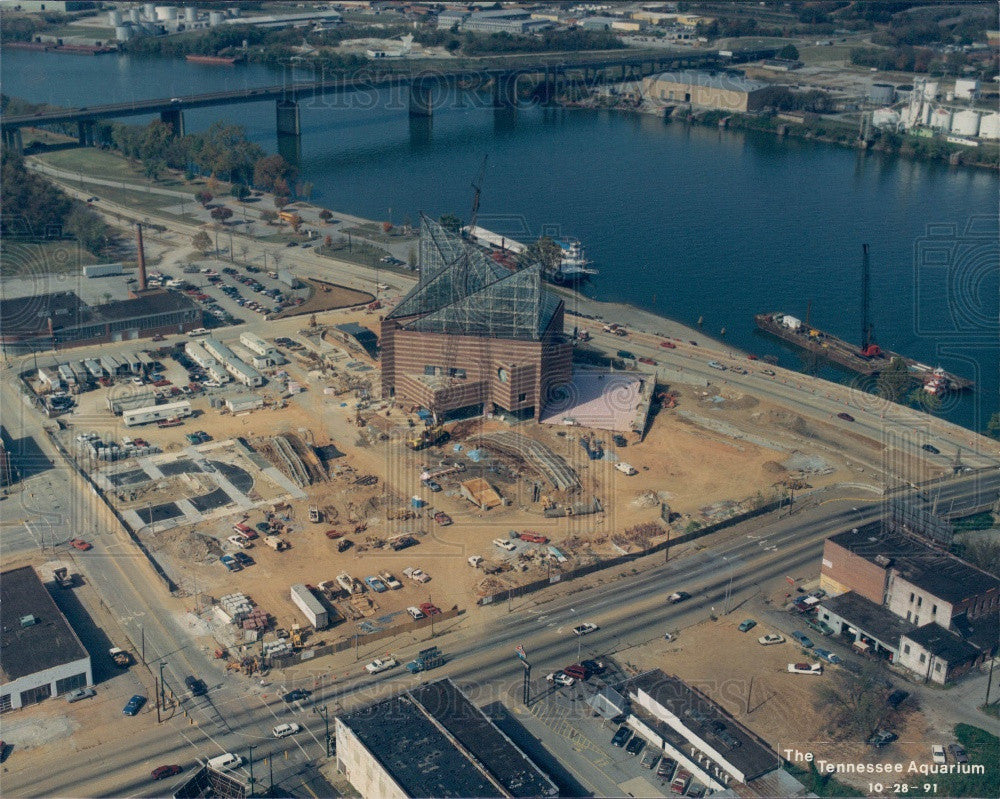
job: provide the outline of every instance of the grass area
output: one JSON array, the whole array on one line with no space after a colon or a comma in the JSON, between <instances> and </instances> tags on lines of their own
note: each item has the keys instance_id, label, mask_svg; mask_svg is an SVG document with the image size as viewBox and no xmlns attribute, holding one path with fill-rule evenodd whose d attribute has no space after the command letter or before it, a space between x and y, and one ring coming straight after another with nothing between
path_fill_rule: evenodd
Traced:
<instances>
[{"instance_id":1,"label":"grass area","mask_svg":"<svg viewBox=\"0 0 1000 799\"><path fill-rule=\"evenodd\" d=\"M318 254L336 259L384 270L391 271L386 264L381 263L380 259L387 254L385 250L364 242L355 242L349 249L346 242L335 241L332 247L320 246L315 250Z\"/></svg>"},{"instance_id":2,"label":"grass area","mask_svg":"<svg viewBox=\"0 0 1000 799\"><path fill-rule=\"evenodd\" d=\"M1000 701L994 702L989 705L983 705L979 707L982 712L995 718L1000 718Z\"/></svg>"},{"instance_id":3,"label":"grass area","mask_svg":"<svg viewBox=\"0 0 1000 799\"><path fill-rule=\"evenodd\" d=\"M47 274L78 274L81 266L102 262L98 258L78 245L76 241L63 241L24 239L6 235L0 247L0 257L3 263L2 276L5 279Z\"/></svg>"},{"instance_id":4,"label":"grass area","mask_svg":"<svg viewBox=\"0 0 1000 799\"><path fill-rule=\"evenodd\" d=\"M831 45L824 46L799 47L800 59L806 66L811 66L825 64L832 62L848 62L852 45Z\"/></svg>"},{"instance_id":5,"label":"grass area","mask_svg":"<svg viewBox=\"0 0 1000 799\"><path fill-rule=\"evenodd\" d=\"M65 38L72 37L82 37L106 42L114 39L115 35L114 29L109 27L98 27L78 25L67 25L44 31L46 34Z\"/></svg>"},{"instance_id":6,"label":"grass area","mask_svg":"<svg viewBox=\"0 0 1000 799\"><path fill-rule=\"evenodd\" d=\"M992 515L989 511L958 519L954 522L953 526L956 533L985 530L992 528L994 525Z\"/></svg>"},{"instance_id":7,"label":"grass area","mask_svg":"<svg viewBox=\"0 0 1000 799\"><path fill-rule=\"evenodd\" d=\"M81 147L38 155L36 158L52 167L104 179L131 182L146 183L147 179L123 157L113 152L89 147ZM183 181L169 178L156 181L154 185L165 188L186 187Z\"/></svg>"},{"instance_id":8,"label":"grass area","mask_svg":"<svg viewBox=\"0 0 1000 799\"><path fill-rule=\"evenodd\" d=\"M1000 760L1000 738L980 728L966 724L957 724L954 730L956 738L965 747L971 765L985 766L983 774L959 774L937 775L937 780L942 795L960 797L991 797L1000 796L1000 769L996 768Z\"/></svg>"},{"instance_id":9,"label":"grass area","mask_svg":"<svg viewBox=\"0 0 1000 799\"><path fill-rule=\"evenodd\" d=\"M817 796L824 797L857 797L858 793L856 789L837 781L832 774L819 774L811 763L809 770L803 769L789 763L785 763L784 770L793 776L805 785L807 791Z\"/></svg>"},{"instance_id":10,"label":"grass area","mask_svg":"<svg viewBox=\"0 0 1000 799\"><path fill-rule=\"evenodd\" d=\"M419 238L417 233L412 233L408 235L403 234L400 228L394 228L388 233L384 232L380 223L365 223L341 229L341 233L349 233L360 235L372 240L383 243L390 243L402 241L415 241Z\"/></svg>"}]
</instances>

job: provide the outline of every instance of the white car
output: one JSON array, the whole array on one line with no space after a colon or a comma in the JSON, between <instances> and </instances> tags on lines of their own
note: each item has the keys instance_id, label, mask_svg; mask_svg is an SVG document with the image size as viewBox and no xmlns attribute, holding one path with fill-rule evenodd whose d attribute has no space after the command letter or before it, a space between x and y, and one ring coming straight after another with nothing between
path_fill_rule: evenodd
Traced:
<instances>
[{"instance_id":1,"label":"white car","mask_svg":"<svg viewBox=\"0 0 1000 799\"><path fill-rule=\"evenodd\" d=\"M598 625L587 622L573 628L573 633L578 636L583 636L593 632L599 629Z\"/></svg>"},{"instance_id":2,"label":"white car","mask_svg":"<svg viewBox=\"0 0 1000 799\"><path fill-rule=\"evenodd\" d=\"M547 681L561 686L570 687L575 684L575 679L560 671L549 674L545 677Z\"/></svg>"},{"instance_id":3,"label":"white car","mask_svg":"<svg viewBox=\"0 0 1000 799\"><path fill-rule=\"evenodd\" d=\"M301 728L299 724L292 722L278 725L272 729L272 735L276 738L284 738L295 734L299 732Z\"/></svg>"},{"instance_id":4,"label":"white car","mask_svg":"<svg viewBox=\"0 0 1000 799\"><path fill-rule=\"evenodd\" d=\"M758 638L758 643L763 646L779 644L785 641L784 637L778 634L770 633Z\"/></svg>"},{"instance_id":5,"label":"white car","mask_svg":"<svg viewBox=\"0 0 1000 799\"><path fill-rule=\"evenodd\" d=\"M932 745L931 747L932 759L935 764L946 764L947 760L944 746L940 745Z\"/></svg>"},{"instance_id":6,"label":"white car","mask_svg":"<svg viewBox=\"0 0 1000 799\"><path fill-rule=\"evenodd\" d=\"M430 577L419 568L408 567L403 570L403 574L409 578L417 582L424 583L429 581Z\"/></svg>"},{"instance_id":7,"label":"white car","mask_svg":"<svg viewBox=\"0 0 1000 799\"><path fill-rule=\"evenodd\" d=\"M383 572L379 575L388 588L393 590L402 589L402 583L389 572Z\"/></svg>"},{"instance_id":8,"label":"white car","mask_svg":"<svg viewBox=\"0 0 1000 799\"><path fill-rule=\"evenodd\" d=\"M518 547L511 540L498 538L493 540L494 546L509 552L515 551Z\"/></svg>"},{"instance_id":9,"label":"white car","mask_svg":"<svg viewBox=\"0 0 1000 799\"><path fill-rule=\"evenodd\" d=\"M240 535L232 535L227 538L228 542L241 549L245 549L250 546L249 542Z\"/></svg>"},{"instance_id":10,"label":"white car","mask_svg":"<svg viewBox=\"0 0 1000 799\"><path fill-rule=\"evenodd\" d=\"M478 555L472 555L466 560L471 567L476 568L483 562L483 558Z\"/></svg>"},{"instance_id":11,"label":"white car","mask_svg":"<svg viewBox=\"0 0 1000 799\"><path fill-rule=\"evenodd\" d=\"M821 663L789 663L787 666L788 673L821 675L823 671L823 667Z\"/></svg>"},{"instance_id":12,"label":"white car","mask_svg":"<svg viewBox=\"0 0 1000 799\"><path fill-rule=\"evenodd\" d=\"M390 658L378 658L367 664L365 668L371 674L377 674L390 669L398 665L394 659Z\"/></svg>"},{"instance_id":13,"label":"white car","mask_svg":"<svg viewBox=\"0 0 1000 799\"><path fill-rule=\"evenodd\" d=\"M411 606L406 608L407 613L415 620L419 620L425 618L425 614L416 606Z\"/></svg>"}]
</instances>

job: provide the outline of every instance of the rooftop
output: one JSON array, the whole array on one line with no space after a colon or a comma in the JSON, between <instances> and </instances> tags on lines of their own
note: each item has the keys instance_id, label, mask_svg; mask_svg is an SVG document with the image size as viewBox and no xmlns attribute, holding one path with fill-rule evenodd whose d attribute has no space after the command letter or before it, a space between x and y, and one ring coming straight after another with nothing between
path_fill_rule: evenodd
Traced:
<instances>
[{"instance_id":1,"label":"rooftop","mask_svg":"<svg viewBox=\"0 0 1000 799\"><path fill-rule=\"evenodd\" d=\"M341 722L347 726L410 797L494 797L503 793L519 797L556 795L556 787L448 678L420 686L404 694L340 716Z\"/></svg>"},{"instance_id":2,"label":"rooftop","mask_svg":"<svg viewBox=\"0 0 1000 799\"><path fill-rule=\"evenodd\" d=\"M910 536L886 529L879 521L832 536L830 541L873 563L879 563L878 558L905 580L939 598L953 604L958 604L992 590L1000 592L1000 580L946 552L932 547Z\"/></svg>"},{"instance_id":3,"label":"rooftop","mask_svg":"<svg viewBox=\"0 0 1000 799\"><path fill-rule=\"evenodd\" d=\"M0 573L0 620L2 627L0 638L0 681L7 683L24 676L88 657L87 652L31 565ZM32 615L37 621L30 626L22 626L21 619Z\"/></svg>"},{"instance_id":4,"label":"rooftop","mask_svg":"<svg viewBox=\"0 0 1000 799\"><path fill-rule=\"evenodd\" d=\"M780 759L770 746L744 727L711 699L674 676L656 669L637 676L626 683L629 693L641 691L678 718L689 731L712 747L750 781L780 767Z\"/></svg>"},{"instance_id":5,"label":"rooftop","mask_svg":"<svg viewBox=\"0 0 1000 799\"><path fill-rule=\"evenodd\" d=\"M887 646L898 649L900 636L904 634L909 635L916 627L911 623L897 616L886 607L877 604L851 591L849 591L836 597L825 599L820 603L821 607L845 620L864 633L877 639Z\"/></svg>"},{"instance_id":6,"label":"rooftop","mask_svg":"<svg viewBox=\"0 0 1000 799\"><path fill-rule=\"evenodd\" d=\"M954 633L932 622L906 634L906 638L922 647L934 655L950 664L961 664L975 659L981 651Z\"/></svg>"}]
</instances>

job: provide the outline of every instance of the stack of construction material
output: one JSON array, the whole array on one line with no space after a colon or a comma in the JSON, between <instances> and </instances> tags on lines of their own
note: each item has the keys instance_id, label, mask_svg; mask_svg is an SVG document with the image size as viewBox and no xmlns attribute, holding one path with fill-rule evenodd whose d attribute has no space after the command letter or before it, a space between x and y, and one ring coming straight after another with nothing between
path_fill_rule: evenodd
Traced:
<instances>
[{"instance_id":1,"label":"stack of construction material","mask_svg":"<svg viewBox=\"0 0 1000 799\"><path fill-rule=\"evenodd\" d=\"M268 614L260 608L255 608L242 619L242 628L245 630L262 630L268 626Z\"/></svg>"},{"instance_id":2,"label":"stack of construction material","mask_svg":"<svg viewBox=\"0 0 1000 799\"><path fill-rule=\"evenodd\" d=\"M287 640L282 638L274 641L266 642L262 643L263 653L266 656L271 657L284 655L292 652L292 647Z\"/></svg>"},{"instance_id":3,"label":"stack of construction material","mask_svg":"<svg viewBox=\"0 0 1000 799\"><path fill-rule=\"evenodd\" d=\"M220 605L234 623L239 624L253 613L254 609L250 600L245 594L239 593L222 596L219 600Z\"/></svg>"}]
</instances>

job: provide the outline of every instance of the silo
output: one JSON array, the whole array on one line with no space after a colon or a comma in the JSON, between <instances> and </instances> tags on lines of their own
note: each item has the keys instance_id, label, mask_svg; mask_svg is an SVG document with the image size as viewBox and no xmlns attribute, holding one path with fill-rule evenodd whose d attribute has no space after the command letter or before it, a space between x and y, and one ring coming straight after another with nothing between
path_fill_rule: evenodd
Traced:
<instances>
[{"instance_id":1,"label":"silo","mask_svg":"<svg viewBox=\"0 0 1000 799\"><path fill-rule=\"evenodd\" d=\"M222 24L224 17L224 13L217 11L211 11L209 14L209 24L212 28L221 24Z\"/></svg>"},{"instance_id":2,"label":"silo","mask_svg":"<svg viewBox=\"0 0 1000 799\"><path fill-rule=\"evenodd\" d=\"M184 7L184 15L185 21L191 23L197 21L197 10L193 7Z\"/></svg>"},{"instance_id":3,"label":"silo","mask_svg":"<svg viewBox=\"0 0 1000 799\"><path fill-rule=\"evenodd\" d=\"M156 19L159 21L172 21L177 19L178 12L176 7L170 6L156 6L155 9Z\"/></svg>"},{"instance_id":4,"label":"silo","mask_svg":"<svg viewBox=\"0 0 1000 799\"><path fill-rule=\"evenodd\" d=\"M980 120L980 116L975 110L967 109L955 113L952 119L951 132L957 135L966 136L975 136L979 133Z\"/></svg>"},{"instance_id":5,"label":"silo","mask_svg":"<svg viewBox=\"0 0 1000 799\"><path fill-rule=\"evenodd\" d=\"M933 100L937 98L939 89L939 85L937 81L925 81L923 85L924 98L927 100Z\"/></svg>"},{"instance_id":6,"label":"silo","mask_svg":"<svg viewBox=\"0 0 1000 799\"><path fill-rule=\"evenodd\" d=\"M994 112L984 115L980 120L978 136L982 139L989 140L996 140L1000 139L1000 113Z\"/></svg>"},{"instance_id":7,"label":"silo","mask_svg":"<svg viewBox=\"0 0 1000 799\"><path fill-rule=\"evenodd\" d=\"M156 16L155 11L155 5L152 3L145 3L143 6L143 18L146 20L155 20Z\"/></svg>"},{"instance_id":8,"label":"silo","mask_svg":"<svg viewBox=\"0 0 1000 799\"><path fill-rule=\"evenodd\" d=\"M132 25L124 24L126 25L121 25L115 26L115 37L117 41L122 42L128 41L132 38L134 30Z\"/></svg>"},{"instance_id":9,"label":"silo","mask_svg":"<svg viewBox=\"0 0 1000 799\"><path fill-rule=\"evenodd\" d=\"M112 10L108 12L108 19L109 23L112 27L116 27L120 25L122 20L121 12L118 10Z\"/></svg>"},{"instance_id":10,"label":"silo","mask_svg":"<svg viewBox=\"0 0 1000 799\"><path fill-rule=\"evenodd\" d=\"M130 21L137 23L141 21L142 17L142 12L138 7L134 7L129 10L129 17Z\"/></svg>"},{"instance_id":11,"label":"silo","mask_svg":"<svg viewBox=\"0 0 1000 799\"><path fill-rule=\"evenodd\" d=\"M957 99L969 100L978 97L980 89L979 81L975 79L970 79L960 78L955 80L954 95Z\"/></svg>"},{"instance_id":12,"label":"silo","mask_svg":"<svg viewBox=\"0 0 1000 799\"><path fill-rule=\"evenodd\" d=\"M946 108L940 107L934 110L931 115L930 124L931 128L939 131L946 132L950 131L951 125L951 119L952 115L950 110Z\"/></svg>"}]
</instances>

